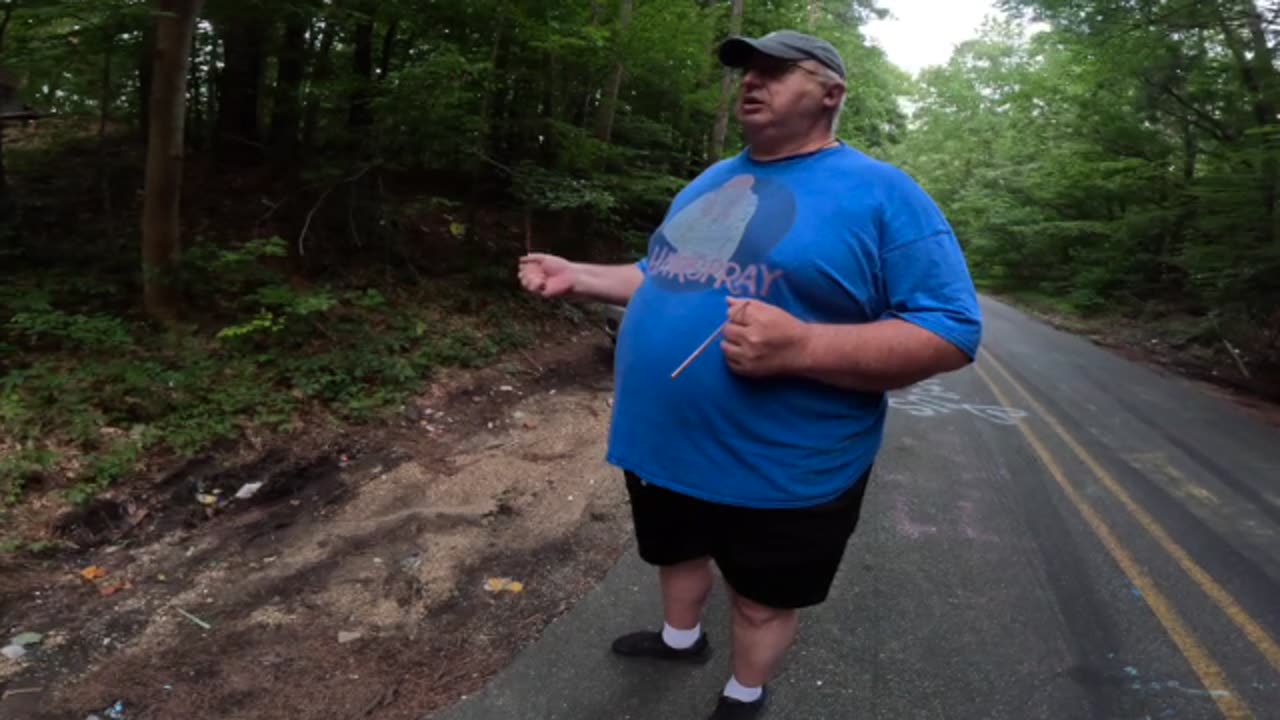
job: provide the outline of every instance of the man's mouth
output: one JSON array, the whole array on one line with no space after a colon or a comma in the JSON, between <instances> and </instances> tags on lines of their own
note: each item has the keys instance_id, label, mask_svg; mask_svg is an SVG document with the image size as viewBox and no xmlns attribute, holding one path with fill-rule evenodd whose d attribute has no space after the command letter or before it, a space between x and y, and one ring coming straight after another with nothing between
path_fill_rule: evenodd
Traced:
<instances>
[{"instance_id":1,"label":"man's mouth","mask_svg":"<svg viewBox=\"0 0 1280 720\"><path fill-rule=\"evenodd\" d=\"M765 103L761 99L750 97L744 97L741 104L743 111L755 111L763 109L765 107Z\"/></svg>"}]
</instances>

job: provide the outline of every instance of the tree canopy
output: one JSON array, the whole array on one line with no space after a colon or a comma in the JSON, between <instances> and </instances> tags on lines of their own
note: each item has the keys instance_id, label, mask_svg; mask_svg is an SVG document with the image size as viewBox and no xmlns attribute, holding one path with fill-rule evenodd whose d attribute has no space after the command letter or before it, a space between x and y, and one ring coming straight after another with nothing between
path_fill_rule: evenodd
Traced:
<instances>
[{"instance_id":1,"label":"tree canopy","mask_svg":"<svg viewBox=\"0 0 1280 720\"><path fill-rule=\"evenodd\" d=\"M1172 308L1202 319L1200 331L1213 337L1263 335L1254 347L1274 364L1280 325L1280 222L1277 216L1280 87L1276 69L1277 11L1245 0L1155 2L1142 0L1050 1L1008 0L1013 20L988 22L980 36L960 46L948 64L922 72L913 101L916 108L911 127L893 154L935 194L956 226L978 275L993 288L1036 290L1064 300L1081 310ZM1044 29L1031 35L1022 20L1038 21Z\"/></svg>"}]
</instances>

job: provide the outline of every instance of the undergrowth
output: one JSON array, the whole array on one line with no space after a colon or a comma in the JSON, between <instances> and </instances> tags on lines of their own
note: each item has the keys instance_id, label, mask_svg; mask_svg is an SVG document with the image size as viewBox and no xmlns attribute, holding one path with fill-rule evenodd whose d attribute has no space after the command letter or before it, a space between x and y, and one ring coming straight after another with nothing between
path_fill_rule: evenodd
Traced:
<instances>
[{"instance_id":1,"label":"undergrowth","mask_svg":"<svg viewBox=\"0 0 1280 720\"><path fill-rule=\"evenodd\" d=\"M0 507L13 507L35 488L57 489L69 503L85 503L135 471L142 459L155 452L188 457L247 432L297 429L305 422L367 423L421 388L435 367L479 366L531 340L526 320L532 309L512 292L496 291L497 278L467 278L462 287L438 279L419 285L393 284L390 291L349 281L342 285L292 284L274 261L286 253L282 240L270 237L234 247L200 247L189 253L182 271L199 323L164 332L99 300L120 290L66 274L26 274L0 287ZM466 299L483 284L484 303Z\"/></svg>"}]
</instances>

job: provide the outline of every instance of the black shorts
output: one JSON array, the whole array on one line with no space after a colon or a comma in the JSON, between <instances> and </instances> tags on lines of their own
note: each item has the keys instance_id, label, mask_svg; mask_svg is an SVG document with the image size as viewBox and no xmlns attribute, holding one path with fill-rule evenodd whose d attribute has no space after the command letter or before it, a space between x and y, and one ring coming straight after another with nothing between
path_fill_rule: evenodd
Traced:
<instances>
[{"instance_id":1,"label":"black shorts","mask_svg":"<svg viewBox=\"0 0 1280 720\"><path fill-rule=\"evenodd\" d=\"M626 473L639 554L647 562L661 567L707 557L713 558L733 592L757 603L774 609L793 609L817 605L825 600L858 520L871 470L848 490L831 502L811 507L788 509L761 509L737 507L708 502L646 483L633 473Z\"/></svg>"}]
</instances>

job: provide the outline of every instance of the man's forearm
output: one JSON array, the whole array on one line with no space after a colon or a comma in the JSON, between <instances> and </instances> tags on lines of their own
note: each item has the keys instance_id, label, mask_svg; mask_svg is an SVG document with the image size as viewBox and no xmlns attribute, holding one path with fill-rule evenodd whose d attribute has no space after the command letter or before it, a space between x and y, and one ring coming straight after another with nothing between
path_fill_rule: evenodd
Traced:
<instances>
[{"instance_id":1,"label":"man's forearm","mask_svg":"<svg viewBox=\"0 0 1280 720\"><path fill-rule=\"evenodd\" d=\"M644 278L643 272L635 264L613 265L598 265L575 262L573 294L581 298L625 306L642 282Z\"/></svg>"},{"instance_id":2,"label":"man's forearm","mask_svg":"<svg viewBox=\"0 0 1280 720\"><path fill-rule=\"evenodd\" d=\"M794 362L795 374L839 387L866 392L882 392L905 387L937 374L958 369L968 363L968 358L961 350L932 332L902 320L890 319L865 324L847 325L810 324L806 327L804 341L799 345Z\"/></svg>"}]
</instances>

